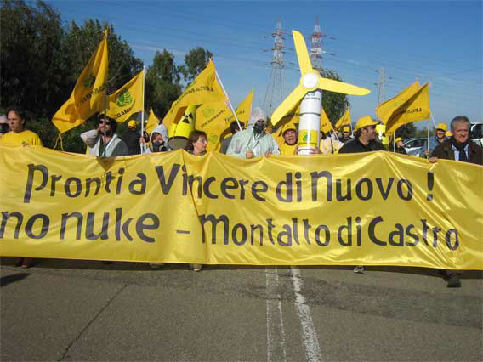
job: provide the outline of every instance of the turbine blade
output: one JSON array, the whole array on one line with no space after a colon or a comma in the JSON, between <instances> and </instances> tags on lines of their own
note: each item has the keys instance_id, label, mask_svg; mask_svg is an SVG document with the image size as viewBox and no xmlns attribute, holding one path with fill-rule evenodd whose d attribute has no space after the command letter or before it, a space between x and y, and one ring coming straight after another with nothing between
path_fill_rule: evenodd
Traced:
<instances>
[{"instance_id":1,"label":"turbine blade","mask_svg":"<svg viewBox=\"0 0 483 362\"><path fill-rule=\"evenodd\" d=\"M302 34L297 31L293 31L293 37L296 51L298 60L299 68L302 75L306 74L307 72L314 71L311 65L310 58L304 39Z\"/></svg>"},{"instance_id":2,"label":"turbine blade","mask_svg":"<svg viewBox=\"0 0 483 362\"><path fill-rule=\"evenodd\" d=\"M280 105L276 108L271 117L271 125L275 125L287 114L301 101L305 94L306 94L307 90L300 85L298 85L284 100Z\"/></svg>"},{"instance_id":3,"label":"turbine blade","mask_svg":"<svg viewBox=\"0 0 483 362\"><path fill-rule=\"evenodd\" d=\"M368 89L356 86L352 84L321 77L317 87L321 89L326 90L337 93L351 94L356 95L365 95L370 93L371 91Z\"/></svg>"}]
</instances>

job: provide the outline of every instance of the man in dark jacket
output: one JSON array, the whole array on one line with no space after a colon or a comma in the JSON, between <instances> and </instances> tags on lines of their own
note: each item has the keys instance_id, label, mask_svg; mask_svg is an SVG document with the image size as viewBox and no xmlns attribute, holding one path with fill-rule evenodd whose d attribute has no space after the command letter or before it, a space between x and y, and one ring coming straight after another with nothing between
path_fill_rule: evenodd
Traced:
<instances>
[{"instance_id":1,"label":"man in dark jacket","mask_svg":"<svg viewBox=\"0 0 483 362\"><path fill-rule=\"evenodd\" d=\"M124 135L123 140L126 144L128 147L128 154L131 155L136 155L140 153L140 148L139 143L140 133L137 129L138 123L134 120L132 120L128 122L128 130L126 134Z\"/></svg>"},{"instance_id":2,"label":"man in dark jacket","mask_svg":"<svg viewBox=\"0 0 483 362\"><path fill-rule=\"evenodd\" d=\"M382 144L378 143L376 140L377 133L376 128L377 122L373 120L370 116L364 116L359 119L356 123L354 130L354 134L355 138L349 141L342 146L338 153L340 154L347 153L352 153L367 152L379 150L385 150ZM359 265L354 267L354 273L361 274L365 271L363 265Z\"/></svg>"},{"instance_id":3,"label":"man in dark jacket","mask_svg":"<svg viewBox=\"0 0 483 362\"><path fill-rule=\"evenodd\" d=\"M442 142L440 145L436 147L431 155L430 161L435 162L438 158L442 159L464 161L477 164L482 165L483 161L483 148L469 139L469 125L470 127L469 119L465 116L458 116L453 119L451 123L452 137Z\"/></svg>"},{"instance_id":4,"label":"man in dark jacket","mask_svg":"<svg viewBox=\"0 0 483 362\"><path fill-rule=\"evenodd\" d=\"M356 124L354 129L355 133L355 138L349 141L342 146L338 153L351 153L366 152L380 150L384 150L384 146L376 141L377 132L376 131L376 125L379 123L375 121L369 116L364 116L359 119Z\"/></svg>"},{"instance_id":5,"label":"man in dark jacket","mask_svg":"<svg viewBox=\"0 0 483 362\"><path fill-rule=\"evenodd\" d=\"M452 137L446 140L436 147L431 155L430 162L435 162L439 159L443 159L468 162L480 165L483 165L483 148L469 139L469 131L470 123L468 117L464 116L457 116L452 120L451 125ZM442 273L447 280L447 287L461 287L458 272L447 270L443 270Z\"/></svg>"}]
</instances>

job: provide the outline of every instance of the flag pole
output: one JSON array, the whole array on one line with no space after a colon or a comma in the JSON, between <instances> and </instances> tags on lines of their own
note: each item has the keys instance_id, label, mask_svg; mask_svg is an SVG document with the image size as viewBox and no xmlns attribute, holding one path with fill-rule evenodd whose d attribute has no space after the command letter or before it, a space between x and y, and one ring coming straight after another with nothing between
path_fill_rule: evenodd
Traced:
<instances>
[{"instance_id":1,"label":"flag pole","mask_svg":"<svg viewBox=\"0 0 483 362\"><path fill-rule=\"evenodd\" d=\"M141 137L144 137L144 133L145 113L145 66L143 66L143 83L142 102L142 113L141 132ZM140 144L140 153L143 154L143 152L144 148L142 144Z\"/></svg>"},{"instance_id":2,"label":"flag pole","mask_svg":"<svg viewBox=\"0 0 483 362\"><path fill-rule=\"evenodd\" d=\"M222 83L217 71L215 67L215 74L218 81L224 93L228 100L228 105L231 111L240 130L241 132L242 128L241 125L237 117L236 113L231 104L230 99Z\"/></svg>"}]
</instances>

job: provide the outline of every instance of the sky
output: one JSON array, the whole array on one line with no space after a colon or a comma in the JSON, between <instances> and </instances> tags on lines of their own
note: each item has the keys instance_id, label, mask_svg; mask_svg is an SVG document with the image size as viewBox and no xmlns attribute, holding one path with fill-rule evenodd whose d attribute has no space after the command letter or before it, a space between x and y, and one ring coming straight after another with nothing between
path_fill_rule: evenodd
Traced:
<instances>
[{"instance_id":1,"label":"sky","mask_svg":"<svg viewBox=\"0 0 483 362\"><path fill-rule=\"evenodd\" d=\"M47 2L60 12L62 20L67 23L73 20L79 24L90 18L111 22L118 35L130 45L136 55L149 67L157 50L166 49L175 55L176 64L183 64L185 55L190 49L200 46L212 52L219 75L234 107L240 103L250 90L254 90L254 106L263 106L270 79L274 29L279 18L284 32L284 59L283 82L277 82L287 96L297 85L300 77L291 31L296 30L302 32L309 46L317 15L323 35L323 68L337 72L342 80L372 90L368 96L349 96L352 122L365 115L375 116L378 99L378 83L382 68L385 76L383 100L392 98L417 79L420 83L430 82L430 105L434 122L448 124L455 115L467 115L472 122L483 120L482 1L223 1L201 1L55 0ZM431 125L429 121L415 124L421 126Z\"/></svg>"}]
</instances>

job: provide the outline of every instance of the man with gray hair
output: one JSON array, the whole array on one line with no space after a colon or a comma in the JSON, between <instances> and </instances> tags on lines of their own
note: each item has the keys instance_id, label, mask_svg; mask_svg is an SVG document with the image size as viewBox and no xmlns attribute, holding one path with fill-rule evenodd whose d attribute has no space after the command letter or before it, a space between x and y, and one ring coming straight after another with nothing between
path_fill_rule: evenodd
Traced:
<instances>
[{"instance_id":1,"label":"man with gray hair","mask_svg":"<svg viewBox=\"0 0 483 362\"><path fill-rule=\"evenodd\" d=\"M443 159L468 162L480 165L482 165L483 159L483 148L469 139L469 131L470 123L468 117L464 116L455 116L451 122L452 137L444 141L438 146L434 150L429 160L431 162L435 162L439 159ZM461 287L459 272L451 270L441 270L441 273L447 281L447 287L454 288Z\"/></svg>"},{"instance_id":2,"label":"man with gray hair","mask_svg":"<svg viewBox=\"0 0 483 362\"><path fill-rule=\"evenodd\" d=\"M438 146L436 147L431 155L430 161L434 162L438 159L443 159L460 161L464 161L481 165L483 164L483 148L470 140L469 133L470 123L468 117L464 116L455 116L451 122L452 137L444 141Z\"/></svg>"},{"instance_id":3,"label":"man with gray hair","mask_svg":"<svg viewBox=\"0 0 483 362\"><path fill-rule=\"evenodd\" d=\"M272 135L266 133L265 129L267 122L264 112L258 107L254 109L246 129L235 134L232 139L226 153L228 155L245 159L249 159L260 156L279 155L280 153L277 142Z\"/></svg>"}]
</instances>

